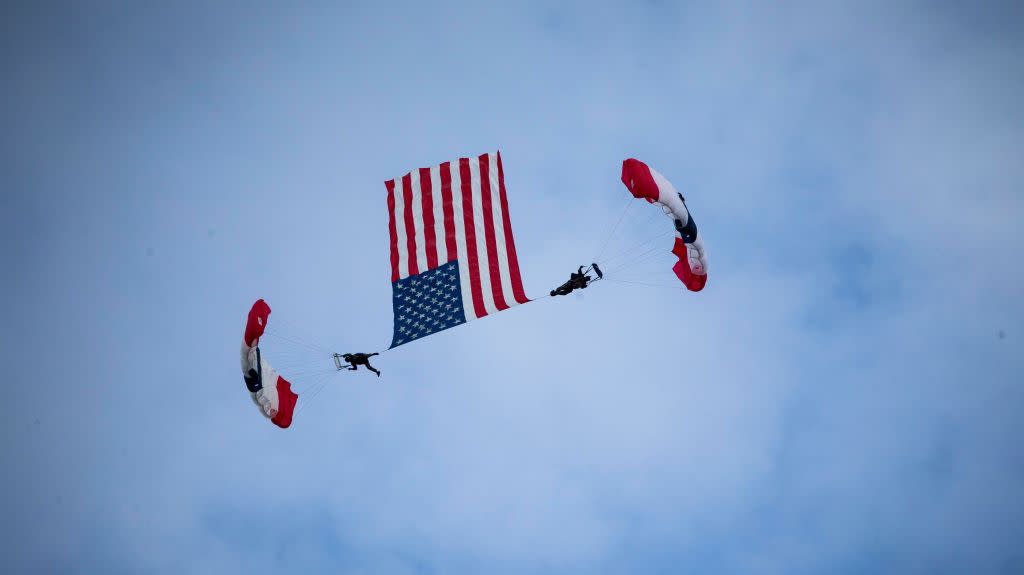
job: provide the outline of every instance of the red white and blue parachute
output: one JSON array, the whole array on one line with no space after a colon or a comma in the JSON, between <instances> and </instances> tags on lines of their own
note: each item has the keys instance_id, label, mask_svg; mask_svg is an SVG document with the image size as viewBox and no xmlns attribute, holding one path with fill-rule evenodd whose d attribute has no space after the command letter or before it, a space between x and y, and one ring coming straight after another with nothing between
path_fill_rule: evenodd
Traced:
<instances>
[{"instance_id":1,"label":"red white and blue parachute","mask_svg":"<svg viewBox=\"0 0 1024 575\"><path fill-rule=\"evenodd\" d=\"M645 200L649 203L658 204L673 221L676 229L675 243L672 251L679 259L672 269L683 284L691 291L697 292L703 289L707 280L707 264L706 255L702 240L695 223L685 203L685 199L666 178L643 162L630 157L623 162L621 180L635 198Z\"/></svg>"},{"instance_id":2,"label":"red white and blue parachute","mask_svg":"<svg viewBox=\"0 0 1024 575\"><path fill-rule=\"evenodd\" d=\"M259 299L253 305L248 315L241 348L241 367L245 383L253 401L270 421L283 429L290 426L298 397L291 389L290 383L276 372L262 355L259 346L259 340L263 336L271 309L264 300Z\"/></svg>"}]
</instances>

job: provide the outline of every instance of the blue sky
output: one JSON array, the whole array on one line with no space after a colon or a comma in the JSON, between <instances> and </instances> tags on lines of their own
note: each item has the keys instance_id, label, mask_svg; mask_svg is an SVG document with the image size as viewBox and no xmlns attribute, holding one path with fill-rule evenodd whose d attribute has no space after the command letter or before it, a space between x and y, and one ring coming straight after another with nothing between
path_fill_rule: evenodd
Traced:
<instances>
[{"instance_id":1,"label":"blue sky","mask_svg":"<svg viewBox=\"0 0 1024 575\"><path fill-rule=\"evenodd\" d=\"M11 572L208 573L334 572L343 573L1010 573L1024 571L1024 452L1020 450L1024 319L1020 264L1024 133L1024 13L1015 3L671 3L175 3L4 3L0 19L4 84L0 236L5 265L3 340L9 410L3 420L0 549ZM237 352L246 310L260 296L272 305L271 325L337 351L381 349L390 341L391 303L384 180L421 166L501 149L526 293L541 296L597 253L626 198L618 177L622 159L637 156L665 174L686 195L708 246L710 281L701 294L605 282L577 297L543 300L410 344L376 359L384 377L336 376L282 432L258 415L239 376ZM613 252L651 236L640 205L613 238ZM672 265L669 242L637 277L656 278ZM274 353L285 364L304 353L282 344Z\"/></svg>"}]
</instances>

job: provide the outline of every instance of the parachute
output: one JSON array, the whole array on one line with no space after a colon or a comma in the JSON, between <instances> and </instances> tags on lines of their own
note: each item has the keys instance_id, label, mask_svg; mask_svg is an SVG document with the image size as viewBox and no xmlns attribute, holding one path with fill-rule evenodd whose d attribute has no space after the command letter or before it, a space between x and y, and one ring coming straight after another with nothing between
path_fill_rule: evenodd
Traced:
<instances>
[{"instance_id":1,"label":"parachute","mask_svg":"<svg viewBox=\"0 0 1024 575\"><path fill-rule=\"evenodd\" d=\"M685 203L685 199L666 178L643 162L630 157L623 162L621 177L623 183L635 198L643 199L652 204L658 204L674 222L676 233L675 243L672 251L680 260L671 268L681 282L691 291L697 292L703 289L707 280L707 261L702 239Z\"/></svg>"},{"instance_id":2,"label":"parachute","mask_svg":"<svg viewBox=\"0 0 1024 575\"><path fill-rule=\"evenodd\" d=\"M249 311L241 348L241 367L245 383L253 401L264 415L279 427L286 428L290 426L298 395L292 391L290 383L276 372L262 355L259 346L259 340L263 336L271 309L264 300L258 299Z\"/></svg>"}]
</instances>

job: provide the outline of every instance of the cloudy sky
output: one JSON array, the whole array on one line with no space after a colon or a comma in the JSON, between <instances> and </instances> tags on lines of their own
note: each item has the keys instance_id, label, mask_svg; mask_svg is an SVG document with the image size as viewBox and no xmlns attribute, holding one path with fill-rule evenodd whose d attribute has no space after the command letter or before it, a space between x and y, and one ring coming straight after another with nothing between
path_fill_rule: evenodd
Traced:
<instances>
[{"instance_id":1,"label":"cloudy sky","mask_svg":"<svg viewBox=\"0 0 1024 575\"><path fill-rule=\"evenodd\" d=\"M1019 3L719 2L304 3L6 2L0 10L1 118L0 220L6 413L2 421L0 550L11 573L1019 573L1024 571L1024 419L1024 273L1021 269L1024 155L1024 13ZM618 179L622 159L637 156L661 171L686 195L708 247L710 281L699 295L650 285L604 282L578 296L537 301L375 357L383 378L361 372L318 379L297 366L312 350L270 337L263 344L304 392L293 428L281 431L260 416L241 382L237 354L246 311L261 296L275 309L269 322L281 334L336 351L379 350L389 343L392 322L385 181L414 168L501 149L526 293L540 297L597 254L628 197ZM608 252L642 242L669 222L648 219L642 203L624 217ZM671 241L623 279L667 284Z\"/></svg>"}]
</instances>

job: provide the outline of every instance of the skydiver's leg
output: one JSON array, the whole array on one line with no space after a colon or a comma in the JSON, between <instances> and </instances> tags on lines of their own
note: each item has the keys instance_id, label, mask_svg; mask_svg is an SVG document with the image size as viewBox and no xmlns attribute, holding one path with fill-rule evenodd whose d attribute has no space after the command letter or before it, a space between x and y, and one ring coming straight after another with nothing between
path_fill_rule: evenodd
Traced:
<instances>
[{"instance_id":1,"label":"skydiver's leg","mask_svg":"<svg viewBox=\"0 0 1024 575\"><path fill-rule=\"evenodd\" d=\"M369 370L374 372L375 374L376 372L377 377L380 377L381 372L373 367L367 362L366 366Z\"/></svg>"}]
</instances>

